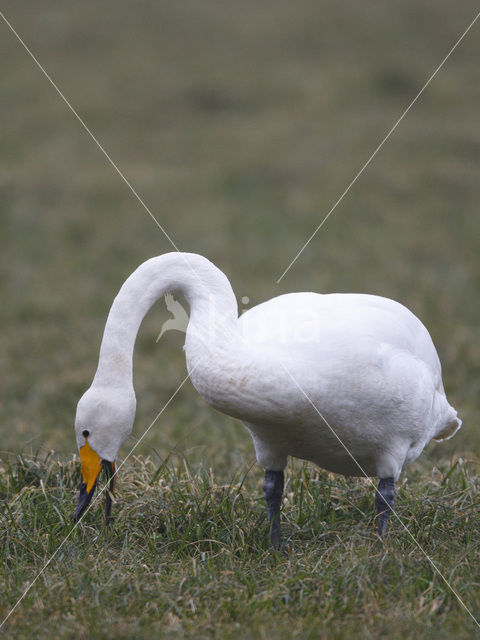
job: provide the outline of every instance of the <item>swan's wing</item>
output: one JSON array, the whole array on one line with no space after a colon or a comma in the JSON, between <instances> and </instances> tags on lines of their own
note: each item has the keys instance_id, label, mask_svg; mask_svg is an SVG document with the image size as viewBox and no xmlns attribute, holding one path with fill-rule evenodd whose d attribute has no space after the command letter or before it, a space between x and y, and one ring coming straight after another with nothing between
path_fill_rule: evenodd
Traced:
<instances>
[{"instance_id":1,"label":"swan's wing","mask_svg":"<svg viewBox=\"0 0 480 640\"><path fill-rule=\"evenodd\" d=\"M409 354L425 363L429 368L437 388L441 389L441 368L438 356L428 331L417 317L404 306L392 300L378 296L359 294L335 294L296 293L280 296L250 309L239 318L240 328L247 342L253 347L267 351L272 350L280 355L282 351L304 362L336 362L343 359L350 360L353 353L374 353L378 345L385 344Z\"/></svg>"}]
</instances>

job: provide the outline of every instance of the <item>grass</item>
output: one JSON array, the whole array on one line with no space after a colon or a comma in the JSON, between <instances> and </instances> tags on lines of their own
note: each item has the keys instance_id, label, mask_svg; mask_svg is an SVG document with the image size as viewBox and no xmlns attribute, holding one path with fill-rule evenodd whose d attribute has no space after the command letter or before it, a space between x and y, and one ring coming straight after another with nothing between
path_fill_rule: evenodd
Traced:
<instances>
[{"instance_id":1,"label":"grass","mask_svg":"<svg viewBox=\"0 0 480 640\"><path fill-rule=\"evenodd\" d=\"M474 613L479 614L475 500L480 450L477 401L480 396L478 156L480 151L477 23L281 284L278 277L478 11L474 0L407 0L403 3L279 1L138 2L135 6L111 1L78 5L52 0L42 4L4 0L3 11L182 250L204 253L228 274L239 300L247 295L252 305L289 290L360 291L396 298L413 310L429 328L442 360L447 394L465 422L460 434L444 445L432 445L405 475L396 505L409 527ZM284 507L287 554L273 557L267 550L260 470L255 466L251 441L243 425L208 408L187 383L121 472L114 528L105 534L98 508L75 530L4 628L10 637L272 637L445 637L472 637L475 631L468 616L397 522L383 546L374 537L372 494L365 482L334 477L292 462ZM0 130L0 362L0 394L2 513L2 611L6 613L71 529L71 516L78 480L73 424L76 402L93 377L104 322L113 297L126 276L142 261L172 248L4 25L2 34ZM135 443L185 375L181 334L169 333L155 343L168 312L158 303L142 324L135 352L136 426L123 454Z\"/></svg>"},{"instance_id":2,"label":"grass","mask_svg":"<svg viewBox=\"0 0 480 640\"><path fill-rule=\"evenodd\" d=\"M257 472L237 472L224 484L217 484L217 474L205 466L195 473L184 458L173 457L160 463L144 457L134 459L122 473L112 528L104 530L100 499L70 536L10 620L8 630L16 637L48 637L54 628L56 638L137 637L307 638L380 637L388 632L390 638L439 637L473 637L478 629L413 540L395 518L383 544L374 534L372 489L366 481L348 480L295 462L288 471L283 510L283 533L285 548L282 554L272 554L268 549L265 511ZM5 612L72 529L71 514L79 481L77 460L61 463L52 457L43 459L19 458L1 471L1 494L5 507L2 531L1 608ZM479 513L478 461L457 459L439 469L415 468L399 489L396 509L401 519L467 605L478 612L479 550L477 528Z\"/></svg>"}]
</instances>

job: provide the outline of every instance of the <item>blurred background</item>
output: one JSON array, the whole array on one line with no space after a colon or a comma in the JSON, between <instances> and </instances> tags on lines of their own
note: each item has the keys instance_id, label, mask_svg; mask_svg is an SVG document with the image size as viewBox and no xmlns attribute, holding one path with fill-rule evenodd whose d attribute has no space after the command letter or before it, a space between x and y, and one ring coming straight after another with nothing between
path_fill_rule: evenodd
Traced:
<instances>
[{"instance_id":1,"label":"blurred background","mask_svg":"<svg viewBox=\"0 0 480 640\"><path fill-rule=\"evenodd\" d=\"M364 292L392 297L408 306L428 327L440 354L448 397L465 422L462 432L446 445L431 445L426 460L479 453L480 344L479 177L480 23L470 32L338 208L278 286L276 280L476 14L478 6L474 1L410 0L401 3L297 0L170 2L5 2L2 6L6 16L180 248L207 256L228 275L239 300L248 295L250 306L287 291ZM112 300L125 278L144 260L173 249L2 20L1 29L0 233L1 335L0 421L3 453L45 453L52 449L62 458L76 451L73 426L76 403L93 378L104 324ZM207 460L216 468L240 468L254 460L253 446L243 425L210 409L188 383L142 442L138 451L163 456L173 449L198 462ZM137 419L130 445L141 435L185 375L182 333L170 332L155 343L163 322L170 317L161 300L142 324L135 353L135 384L138 401Z\"/></svg>"}]
</instances>

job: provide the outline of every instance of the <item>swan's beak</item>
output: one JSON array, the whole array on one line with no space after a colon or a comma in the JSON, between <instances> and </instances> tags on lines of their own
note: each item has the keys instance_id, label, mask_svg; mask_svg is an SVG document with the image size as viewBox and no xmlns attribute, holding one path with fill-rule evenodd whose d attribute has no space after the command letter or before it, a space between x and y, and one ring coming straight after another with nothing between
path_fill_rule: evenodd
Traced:
<instances>
[{"instance_id":1,"label":"swan's beak","mask_svg":"<svg viewBox=\"0 0 480 640\"><path fill-rule=\"evenodd\" d=\"M103 467L105 471L109 485L106 489L105 517L107 525L109 523L112 501L112 495L115 484L115 463L106 460L102 460L98 454L91 448L87 438L85 444L80 450L81 468L82 482L78 500L74 515L74 521L78 522L90 503L95 491L98 478Z\"/></svg>"}]
</instances>

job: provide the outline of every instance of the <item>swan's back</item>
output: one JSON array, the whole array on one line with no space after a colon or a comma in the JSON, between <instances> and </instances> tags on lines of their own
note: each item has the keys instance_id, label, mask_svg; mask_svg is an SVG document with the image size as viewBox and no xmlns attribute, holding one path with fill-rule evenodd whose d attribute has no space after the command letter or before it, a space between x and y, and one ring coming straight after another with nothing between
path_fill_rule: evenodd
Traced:
<instances>
[{"instance_id":1,"label":"swan's back","mask_svg":"<svg viewBox=\"0 0 480 640\"><path fill-rule=\"evenodd\" d=\"M248 343L253 347L260 347L266 351L270 348L278 352L284 349L290 354L295 353L296 357L306 361L322 359L327 355L338 361L343 355L365 349L376 348L382 344L402 351L423 362L429 368L436 388L442 389L440 361L428 331L418 318L402 304L380 296L361 294L319 294L307 292L287 294L274 298L247 311L239 319L242 332Z\"/></svg>"}]
</instances>

